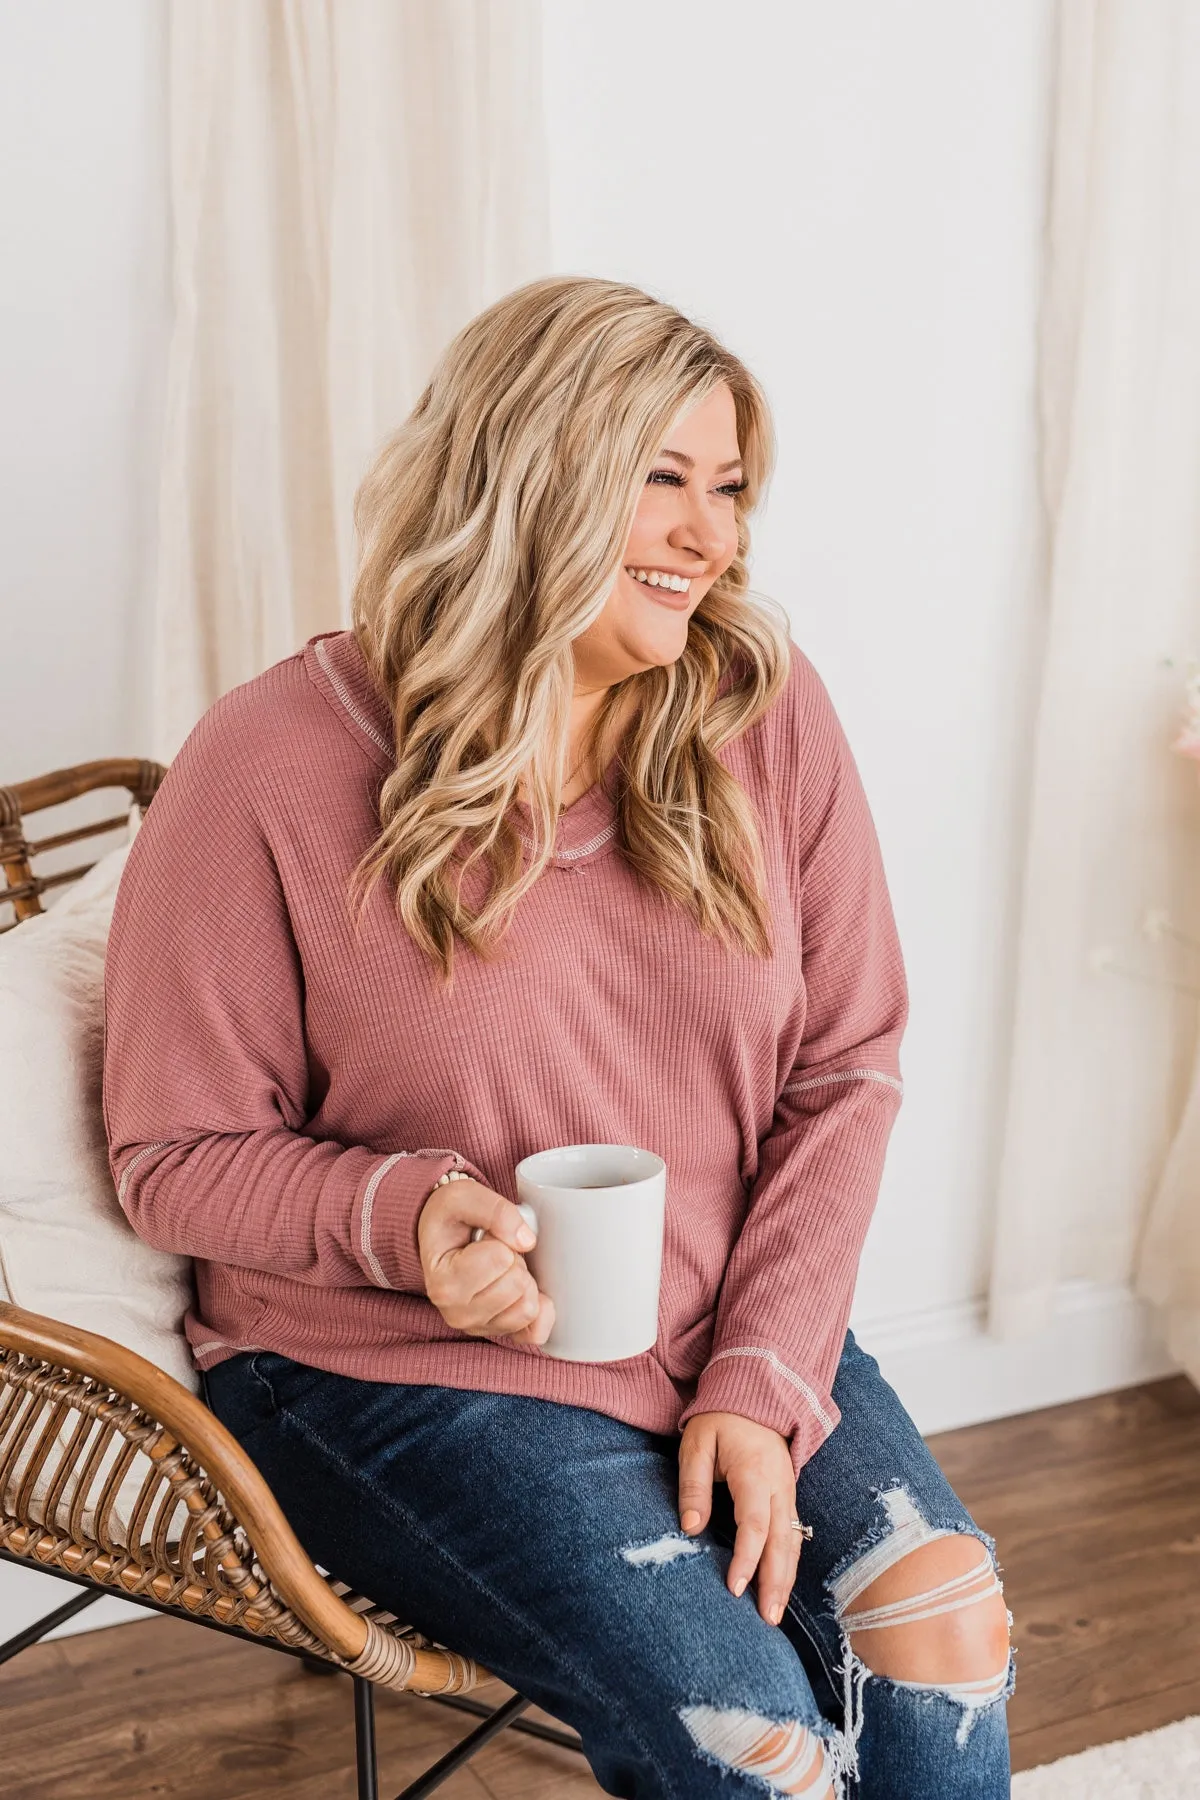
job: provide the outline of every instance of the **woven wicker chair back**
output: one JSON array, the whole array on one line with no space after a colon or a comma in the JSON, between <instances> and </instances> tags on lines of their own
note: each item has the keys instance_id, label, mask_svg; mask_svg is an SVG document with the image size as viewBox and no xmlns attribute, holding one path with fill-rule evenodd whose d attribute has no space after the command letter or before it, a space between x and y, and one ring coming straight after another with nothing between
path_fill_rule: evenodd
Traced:
<instances>
[{"instance_id":1,"label":"woven wicker chair back","mask_svg":"<svg viewBox=\"0 0 1200 1800\"><path fill-rule=\"evenodd\" d=\"M62 770L10 787L0 787L0 869L5 880L0 885L0 931L13 929L16 924L43 911L41 896L51 888L70 883L86 873L96 859L51 874L39 875L32 866L36 857L64 846L126 827L128 811L33 841L26 837L25 827L28 816L100 789L124 789L143 816L166 772L161 764L127 759L104 759Z\"/></svg>"}]
</instances>

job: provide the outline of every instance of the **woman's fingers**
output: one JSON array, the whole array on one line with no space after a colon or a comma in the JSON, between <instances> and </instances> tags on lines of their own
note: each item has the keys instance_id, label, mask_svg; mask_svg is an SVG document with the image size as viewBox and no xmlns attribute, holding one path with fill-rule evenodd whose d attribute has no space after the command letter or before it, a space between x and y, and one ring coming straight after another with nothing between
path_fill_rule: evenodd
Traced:
<instances>
[{"instance_id":1,"label":"woman's fingers","mask_svg":"<svg viewBox=\"0 0 1200 1800\"><path fill-rule=\"evenodd\" d=\"M713 1479L723 1479L728 1486L736 1524L734 1547L726 1579L730 1592L739 1597L755 1577L759 1610L764 1618L777 1625L792 1591L802 1536L791 1524L795 1516L795 1480L787 1438L772 1429L733 1412L695 1413L684 1427L680 1450L680 1508L683 1530L697 1529L708 1520Z\"/></svg>"},{"instance_id":2,"label":"woman's fingers","mask_svg":"<svg viewBox=\"0 0 1200 1800\"><path fill-rule=\"evenodd\" d=\"M481 1296L506 1279L512 1289L490 1309L494 1313L517 1298L520 1291L520 1274L527 1269L523 1259L507 1246L490 1237L455 1250L448 1250L425 1265L426 1290L429 1297L441 1311L452 1307L459 1316L448 1321L461 1328L471 1319L481 1319L491 1314L480 1312L477 1304Z\"/></svg>"},{"instance_id":3,"label":"woman's fingers","mask_svg":"<svg viewBox=\"0 0 1200 1800\"><path fill-rule=\"evenodd\" d=\"M735 1478L732 1471L728 1477L736 1524L734 1551L727 1577L727 1584L736 1597L742 1593L757 1570L770 1534L772 1505L770 1492L766 1485L754 1479L740 1481L735 1488Z\"/></svg>"},{"instance_id":4,"label":"woman's fingers","mask_svg":"<svg viewBox=\"0 0 1200 1800\"><path fill-rule=\"evenodd\" d=\"M497 1278L480 1287L474 1285L473 1277L464 1277L460 1268L446 1273L449 1291L442 1295L439 1280L434 1280L430 1296L449 1323L458 1329L481 1335L509 1336L535 1324L542 1309L543 1297L523 1258L504 1251L511 1259L509 1267ZM485 1247L482 1243L457 1254L461 1259Z\"/></svg>"},{"instance_id":5,"label":"woman's fingers","mask_svg":"<svg viewBox=\"0 0 1200 1800\"><path fill-rule=\"evenodd\" d=\"M532 1322L521 1329L512 1331L508 1336L507 1342L518 1345L525 1344L540 1346L545 1343L553 1327L555 1316L553 1301L546 1295L539 1292L537 1312Z\"/></svg>"},{"instance_id":6,"label":"woman's fingers","mask_svg":"<svg viewBox=\"0 0 1200 1800\"><path fill-rule=\"evenodd\" d=\"M510 1268L491 1284L476 1292L469 1304L470 1326L506 1334L530 1324L537 1315L539 1294L535 1280L521 1257L515 1257Z\"/></svg>"},{"instance_id":7,"label":"woman's fingers","mask_svg":"<svg viewBox=\"0 0 1200 1800\"><path fill-rule=\"evenodd\" d=\"M541 1295L521 1253L534 1245L536 1237L515 1205L473 1179L447 1183L428 1197L418 1220L418 1240L427 1295L451 1327L478 1335L510 1336L539 1325Z\"/></svg>"},{"instance_id":8,"label":"woman's fingers","mask_svg":"<svg viewBox=\"0 0 1200 1800\"><path fill-rule=\"evenodd\" d=\"M523 1257L490 1240L483 1240L459 1252L451 1259L456 1270L464 1273L474 1307L480 1308L481 1316L491 1317L516 1301L524 1293L537 1290L534 1279Z\"/></svg>"},{"instance_id":9,"label":"woman's fingers","mask_svg":"<svg viewBox=\"0 0 1200 1800\"><path fill-rule=\"evenodd\" d=\"M526 1269L523 1257L508 1246L489 1235L478 1241L445 1251L437 1260L435 1267L453 1281L463 1298L481 1298L499 1283Z\"/></svg>"},{"instance_id":10,"label":"woman's fingers","mask_svg":"<svg viewBox=\"0 0 1200 1800\"><path fill-rule=\"evenodd\" d=\"M422 1208L418 1224L423 1260L431 1260L470 1243L472 1230L480 1229L513 1251L522 1253L532 1248L537 1239L518 1208L504 1196L476 1181L469 1179L450 1182L432 1192Z\"/></svg>"},{"instance_id":11,"label":"woman's fingers","mask_svg":"<svg viewBox=\"0 0 1200 1800\"><path fill-rule=\"evenodd\" d=\"M679 1455L679 1485L678 1502L682 1529L689 1534L699 1532L707 1525L711 1514L713 1484L715 1472L715 1433L705 1429L701 1419L697 1418L690 1423L681 1440Z\"/></svg>"},{"instance_id":12,"label":"woman's fingers","mask_svg":"<svg viewBox=\"0 0 1200 1800\"><path fill-rule=\"evenodd\" d=\"M789 1483L789 1491L772 1493L769 1532L759 1561L756 1583L758 1606L761 1616L772 1624L779 1624L795 1583L802 1537L792 1524L795 1514L794 1490Z\"/></svg>"}]
</instances>

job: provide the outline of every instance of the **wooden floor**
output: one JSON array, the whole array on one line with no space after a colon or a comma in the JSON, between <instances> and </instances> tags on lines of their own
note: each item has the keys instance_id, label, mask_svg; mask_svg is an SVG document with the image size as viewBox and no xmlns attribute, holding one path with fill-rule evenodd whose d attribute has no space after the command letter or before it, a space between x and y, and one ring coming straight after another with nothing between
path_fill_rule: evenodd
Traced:
<instances>
[{"instance_id":1,"label":"wooden floor","mask_svg":"<svg viewBox=\"0 0 1200 1800\"><path fill-rule=\"evenodd\" d=\"M931 1447L979 1523L996 1537L1018 1653L1018 1682L1010 1707L1014 1768L1021 1769L1200 1712L1200 1396L1184 1377L935 1437ZM355 1791L349 1682L311 1674L288 1659L166 1618L33 1648L0 1670L0 1794L15 1800L250 1800L286 1794L293 1800L352 1800ZM439 1791L448 1800L582 1800L601 1791L571 1753L507 1733ZM466 1731L462 1718L414 1697L381 1695L378 1704L383 1797L387 1800Z\"/></svg>"}]
</instances>

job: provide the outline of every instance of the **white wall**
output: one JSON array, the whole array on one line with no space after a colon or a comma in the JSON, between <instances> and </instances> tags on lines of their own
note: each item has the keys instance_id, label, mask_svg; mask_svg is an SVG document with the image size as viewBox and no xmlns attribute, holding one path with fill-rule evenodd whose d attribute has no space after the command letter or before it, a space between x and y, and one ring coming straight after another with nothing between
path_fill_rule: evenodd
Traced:
<instances>
[{"instance_id":1,"label":"white wall","mask_svg":"<svg viewBox=\"0 0 1200 1800\"><path fill-rule=\"evenodd\" d=\"M5 416L0 445L0 621L0 782L19 780L54 767L108 755L138 755L145 740L146 696L141 660L158 420L168 320L160 11L153 0L109 0L101 8L82 0L0 0L0 212L3 218L4 279L0 291L0 382Z\"/></svg>"},{"instance_id":2,"label":"white wall","mask_svg":"<svg viewBox=\"0 0 1200 1800\"><path fill-rule=\"evenodd\" d=\"M5 397L0 467L0 782L12 782L83 760L144 754L148 713L142 660L159 410L168 321L160 9L153 0L41 0L0 2L0 207L4 268L0 294L0 391ZM62 1604L77 1590L49 1578L0 1564L0 1639ZM111 793L39 816L40 831L115 811ZM146 1614L106 1598L68 1630ZM66 867L86 858L69 848L41 868ZM97 853L117 840L93 840Z\"/></svg>"}]
</instances>

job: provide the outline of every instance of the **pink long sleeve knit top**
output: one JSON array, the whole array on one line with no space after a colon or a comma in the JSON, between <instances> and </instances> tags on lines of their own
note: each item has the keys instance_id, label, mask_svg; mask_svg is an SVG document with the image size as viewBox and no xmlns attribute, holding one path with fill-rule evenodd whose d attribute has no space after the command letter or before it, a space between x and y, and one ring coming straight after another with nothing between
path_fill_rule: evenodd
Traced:
<instances>
[{"instance_id":1,"label":"pink long sleeve knit top","mask_svg":"<svg viewBox=\"0 0 1200 1800\"><path fill-rule=\"evenodd\" d=\"M398 922L384 884L375 887L356 942L345 898L347 876L378 832L377 792L393 764L392 718L350 630L324 633L212 706L177 755L127 856L107 950L104 1107L112 1173L124 1212L149 1243L195 1258L196 1297L186 1330L200 1368L254 1346L358 1378L509 1392L592 1408L650 1430L671 1433L696 1411L736 1411L786 1435L797 1471L839 1420L831 1389L902 1084L897 1054L908 1011L905 976L878 843L855 762L820 675L794 644L788 686L765 715L719 754L755 802L765 850L776 950L767 960L721 944L625 863L611 798L600 783L561 814L552 863L519 906L498 960L484 962L458 946L452 992ZM573 1363L468 1336L448 1326L425 1295L415 1224L438 1176L456 1167L515 1199L515 1163L540 1147L588 1141L639 1144L665 1158L669 1184L658 1340L652 1352L610 1364Z\"/></svg>"}]
</instances>

